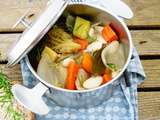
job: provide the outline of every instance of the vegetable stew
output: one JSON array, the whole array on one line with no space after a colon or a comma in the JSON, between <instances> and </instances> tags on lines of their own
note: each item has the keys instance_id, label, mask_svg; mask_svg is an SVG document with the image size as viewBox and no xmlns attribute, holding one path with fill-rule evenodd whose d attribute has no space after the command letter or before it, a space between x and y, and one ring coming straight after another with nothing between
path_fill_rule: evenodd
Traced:
<instances>
[{"instance_id":1,"label":"vegetable stew","mask_svg":"<svg viewBox=\"0 0 160 120\"><path fill-rule=\"evenodd\" d=\"M39 61L37 68L37 74L43 79L55 86L71 90L81 90L92 89L107 83L117 76L121 70L125 62L123 51L121 48L121 43L117 34L114 30L110 25L111 24L104 25L97 23L93 23L89 20L85 18L79 16L75 16L68 13L63 16L63 20L59 19L57 22L50 30L47 34L47 40L43 43L43 47L40 48L42 52L38 55Z\"/></svg>"}]
</instances>

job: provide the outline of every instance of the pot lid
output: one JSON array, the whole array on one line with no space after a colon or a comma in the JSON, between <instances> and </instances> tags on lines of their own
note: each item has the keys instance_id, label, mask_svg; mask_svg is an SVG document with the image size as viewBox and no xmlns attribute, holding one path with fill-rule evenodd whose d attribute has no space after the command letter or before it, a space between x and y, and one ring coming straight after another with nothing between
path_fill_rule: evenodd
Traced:
<instances>
[{"instance_id":1,"label":"pot lid","mask_svg":"<svg viewBox=\"0 0 160 120\"><path fill-rule=\"evenodd\" d=\"M60 17L64 10L67 6L69 2L69 0L55 0L49 4L45 10L37 20L30 26L26 29L20 37L18 41L16 41L8 52L7 57L8 62L7 65L8 66L10 67L15 65L16 64L32 49L41 39L44 36L57 20Z\"/></svg>"}]
</instances>

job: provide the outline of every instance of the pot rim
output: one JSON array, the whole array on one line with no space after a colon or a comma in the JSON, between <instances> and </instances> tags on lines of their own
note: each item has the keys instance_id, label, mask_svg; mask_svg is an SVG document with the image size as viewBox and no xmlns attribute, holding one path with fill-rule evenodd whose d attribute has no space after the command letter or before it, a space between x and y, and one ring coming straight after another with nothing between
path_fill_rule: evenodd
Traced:
<instances>
[{"instance_id":1,"label":"pot rim","mask_svg":"<svg viewBox=\"0 0 160 120\"><path fill-rule=\"evenodd\" d=\"M64 92L73 93L85 93L94 91L102 88L112 83L120 77L123 73L127 67L131 59L133 47L132 39L131 34L124 21L119 17L115 14L109 10L100 6L95 5L88 3L75 3L71 4L68 5L84 5L89 6L94 8L99 9L110 14L113 17L119 21L127 34L129 43L129 54L126 62L124 66L123 67L123 68L117 76L110 81L105 84L102 85L96 88L91 89L79 90L70 90L58 87L55 86L47 82L40 77L35 71L31 65L29 61L28 55L26 55L25 59L26 63L29 68L29 69L31 72L36 78L37 79L42 83L48 87L51 88Z\"/></svg>"}]
</instances>

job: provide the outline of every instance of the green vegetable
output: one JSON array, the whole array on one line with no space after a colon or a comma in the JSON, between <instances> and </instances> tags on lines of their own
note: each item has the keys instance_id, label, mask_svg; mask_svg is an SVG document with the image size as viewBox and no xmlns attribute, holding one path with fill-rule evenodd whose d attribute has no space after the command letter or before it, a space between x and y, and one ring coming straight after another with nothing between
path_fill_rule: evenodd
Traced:
<instances>
[{"instance_id":1,"label":"green vegetable","mask_svg":"<svg viewBox=\"0 0 160 120\"><path fill-rule=\"evenodd\" d=\"M65 54L68 53L73 53L77 52L80 48L81 46L78 44L74 42L73 43L73 39L71 35L66 32L62 29L57 27L55 27L48 33L49 37L49 40L47 41L47 45L56 52L59 53Z\"/></svg>"},{"instance_id":2,"label":"green vegetable","mask_svg":"<svg viewBox=\"0 0 160 120\"><path fill-rule=\"evenodd\" d=\"M92 57L93 55L92 59L93 57L93 63L92 70L93 68L93 73L97 75L98 73L98 75L101 74L102 74L106 67L105 66L102 61L101 57L101 53L103 49L103 46L101 49L94 52L93 51Z\"/></svg>"},{"instance_id":3,"label":"green vegetable","mask_svg":"<svg viewBox=\"0 0 160 120\"><path fill-rule=\"evenodd\" d=\"M79 38L83 39L87 39L89 30L90 28L90 21L84 19L79 17L76 17L76 19L73 31L73 35Z\"/></svg>"},{"instance_id":4,"label":"green vegetable","mask_svg":"<svg viewBox=\"0 0 160 120\"><path fill-rule=\"evenodd\" d=\"M72 33L74 28L75 21L75 17L74 17L70 14L68 14L66 19L66 23L65 23L68 31Z\"/></svg>"},{"instance_id":5,"label":"green vegetable","mask_svg":"<svg viewBox=\"0 0 160 120\"><path fill-rule=\"evenodd\" d=\"M88 33L88 38L87 39L89 43L91 43L97 40L97 38L89 35Z\"/></svg>"},{"instance_id":6,"label":"green vegetable","mask_svg":"<svg viewBox=\"0 0 160 120\"><path fill-rule=\"evenodd\" d=\"M7 77L7 76L2 73L0 73L0 104L4 106L1 107L5 107L6 113L5 117L6 119L9 115L9 118L14 118L11 120L24 120L24 118L23 114L17 111L15 107L13 107L14 102L14 98L12 93L11 90L11 85Z\"/></svg>"},{"instance_id":7,"label":"green vegetable","mask_svg":"<svg viewBox=\"0 0 160 120\"><path fill-rule=\"evenodd\" d=\"M107 64L110 69L114 71L118 70L117 69L116 65L111 63L109 63Z\"/></svg>"}]
</instances>

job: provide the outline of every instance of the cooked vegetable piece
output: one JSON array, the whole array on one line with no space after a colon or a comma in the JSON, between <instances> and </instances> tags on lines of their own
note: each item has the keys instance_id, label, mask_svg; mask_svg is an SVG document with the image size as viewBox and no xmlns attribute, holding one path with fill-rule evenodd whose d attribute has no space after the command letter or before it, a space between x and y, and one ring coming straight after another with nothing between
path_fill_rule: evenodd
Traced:
<instances>
[{"instance_id":1,"label":"cooked vegetable piece","mask_svg":"<svg viewBox=\"0 0 160 120\"><path fill-rule=\"evenodd\" d=\"M104 84L110 81L111 79L112 81L112 75L110 74L104 74L103 77L103 84Z\"/></svg>"},{"instance_id":2,"label":"cooked vegetable piece","mask_svg":"<svg viewBox=\"0 0 160 120\"><path fill-rule=\"evenodd\" d=\"M77 64L81 65L83 57L83 54L84 53L80 52L74 56L74 59Z\"/></svg>"},{"instance_id":3,"label":"cooked vegetable piece","mask_svg":"<svg viewBox=\"0 0 160 120\"><path fill-rule=\"evenodd\" d=\"M88 73L92 73L92 67L93 65L92 56L88 53L87 52L83 54L82 64L82 68L88 72Z\"/></svg>"},{"instance_id":4,"label":"cooked vegetable piece","mask_svg":"<svg viewBox=\"0 0 160 120\"><path fill-rule=\"evenodd\" d=\"M122 70L120 69L117 70L112 72L112 78L116 77L120 72Z\"/></svg>"},{"instance_id":5,"label":"cooked vegetable piece","mask_svg":"<svg viewBox=\"0 0 160 120\"><path fill-rule=\"evenodd\" d=\"M84 39L81 39L77 38L73 41L79 44L81 46L80 50L82 50L86 49L86 48L88 45L88 41Z\"/></svg>"},{"instance_id":6,"label":"cooked vegetable piece","mask_svg":"<svg viewBox=\"0 0 160 120\"><path fill-rule=\"evenodd\" d=\"M107 68L104 70L104 74L112 74L112 73L111 69Z\"/></svg>"},{"instance_id":7,"label":"cooked vegetable piece","mask_svg":"<svg viewBox=\"0 0 160 120\"><path fill-rule=\"evenodd\" d=\"M113 67L117 69L121 69L125 63L126 59L125 61L124 49L123 51L123 45L119 44L119 43L118 41L115 41L111 42L108 46L103 49L105 50L103 50L101 55L103 63L107 66L110 66L108 67L112 69L110 70L113 70Z\"/></svg>"},{"instance_id":8,"label":"cooked vegetable piece","mask_svg":"<svg viewBox=\"0 0 160 120\"><path fill-rule=\"evenodd\" d=\"M107 64L110 69L114 71L116 70L116 65L112 63L109 63Z\"/></svg>"},{"instance_id":9,"label":"cooked vegetable piece","mask_svg":"<svg viewBox=\"0 0 160 120\"><path fill-rule=\"evenodd\" d=\"M79 17L76 17L76 19L73 31L73 35L79 38L83 39L87 39L89 30L90 28L90 21L84 19Z\"/></svg>"},{"instance_id":10,"label":"cooked vegetable piece","mask_svg":"<svg viewBox=\"0 0 160 120\"><path fill-rule=\"evenodd\" d=\"M118 40L118 37L111 27L108 25L106 25L102 31L102 35L106 41L110 43L111 42L115 40Z\"/></svg>"},{"instance_id":11,"label":"cooked vegetable piece","mask_svg":"<svg viewBox=\"0 0 160 120\"><path fill-rule=\"evenodd\" d=\"M78 63L77 65L75 62L71 61L68 66L67 71L66 85L66 89L73 90L75 90L76 89L75 82L76 81L79 69Z\"/></svg>"},{"instance_id":12,"label":"cooked vegetable piece","mask_svg":"<svg viewBox=\"0 0 160 120\"><path fill-rule=\"evenodd\" d=\"M89 78L89 74L81 68L78 73L78 77L76 81L76 87L78 90L83 89L84 89L83 86L84 81L88 79Z\"/></svg>"},{"instance_id":13,"label":"cooked vegetable piece","mask_svg":"<svg viewBox=\"0 0 160 120\"><path fill-rule=\"evenodd\" d=\"M84 70L81 68L78 73L78 78L76 79L79 79L81 85L83 85L84 81L88 79L89 78L89 74Z\"/></svg>"},{"instance_id":14,"label":"cooked vegetable piece","mask_svg":"<svg viewBox=\"0 0 160 120\"><path fill-rule=\"evenodd\" d=\"M72 33L74 28L75 21L75 17L74 17L70 14L68 14L66 19L66 23L65 23L67 27L67 30Z\"/></svg>"},{"instance_id":15,"label":"cooked vegetable piece","mask_svg":"<svg viewBox=\"0 0 160 120\"><path fill-rule=\"evenodd\" d=\"M43 51L42 54L42 55L47 54L53 62L57 59L58 56L57 53L50 48L46 46Z\"/></svg>"},{"instance_id":16,"label":"cooked vegetable piece","mask_svg":"<svg viewBox=\"0 0 160 120\"><path fill-rule=\"evenodd\" d=\"M78 44L74 42L73 43L73 39L71 35L66 32L62 29L57 27L55 27L48 33L49 37L49 40L47 41L47 45L52 49L58 53L63 53L61 54L69 53L73 53L77 52L80 48L81 46Z\"/></svg>"},{"instance_id":17,"label":"cooked vegetable piece","mask_svg":"<svg viewBox=\"0 0 160 120\"><path fill-rule=\"evenodd\" d=\"M98 34L94 28L92 27L91 27L88 34L88 39L89 43L91 43L97 40L97 34Z\"/></svg>"},{"instance_id":18,"label":"cooked vegetable piece","mask_svg":"<svg viewBox=\"0 0 160 120\"><path fill-rule=\"evenodd\" d=\"M101 49L103 44L102 42L96 41L94 42L93 42L87 46L86 50L89 52L93 52Z\"/></svg>"},{"instance_id":19,"label":"cooked vegetable piece","mask_svg":"<svg viewBox=\"0 0 160 120\"><path fill-rule=\"evenodd\" d=\"M42 53L41 59L38 65L37 72L37 73L41 78L54 85L58 87L64 88L64 85L66 77L66 72L67 74L66 68L65 68L60 64L55 63L55 61L53 61L54 56L55 58L54 54L48 54L48 52L45 52L48 50L44 49ZM50 53L52 53L51 51Z\"/></svg>"},{"instance_id":20,"label":"cooked vegetable piece","mask_svg":"<svg viewBox=\"0 0 160 120\"><path fill-rule=\"evenodd\" d=\"M84 90L83 86L81 85L79 79L77 79L75 83L77 91L78 90Z\"/></svg>"},{"instance_id":21,"label":"cooked vegetable piece","mask_svg":"<svg viewBox=\"0 0 160 120\"><path fill-rule=\"evenodd\" d=\"M65 59L64 59L62 63L64 67L67 67L71 61L73 62L75 61L71 58L69 57Z\"/></svg>"},{"instance_id":22,"label":"cooked vegetable piece","mask_svg":"<svg viewBox=\"0 0 160 120\"><path fill-rule=\"evenodd\" d=\"M91 77L88 79L83 83L83 87L87 89L92 89L97 87L101 85L103 81L102 77L100 76L95 76L97 77L94 76L92 77Z\"/></svg>"},{"instance_id":23,"label":"cooked vegetable piece","mask_svg":"<svg viewBox=\"0 0 160 120\"><path fill-rule=\"evenodd\" d=\"M106 67L105 66L102 61L101 57L101 53L103 49L103 46L101 49L94 52L93 53L92 57L93 59L93 64L92 69L94 74L102 74L104 71Z\"/></svg>"},{"instance_id":24,"label":"cooked vegetable piece","mask_svg":"<svg viewBox=\"0 0 160 120\"><path fill-rule=\"evenodd\" d=\"M105 28L101 26L94 26L94 28L97 33L97 41L102 42L104 44L105 44L108 42L103 38L102 34L102 30Z\"/></svg>"}]
</instances>

